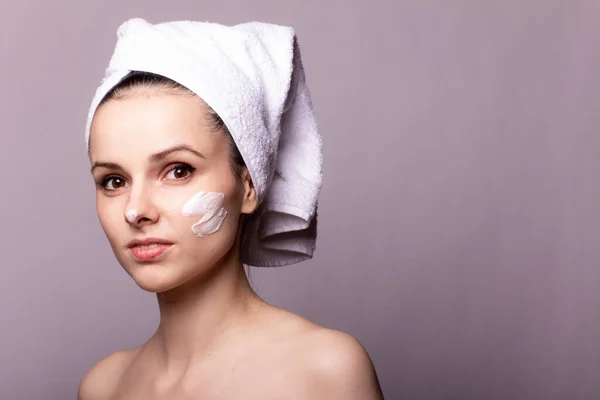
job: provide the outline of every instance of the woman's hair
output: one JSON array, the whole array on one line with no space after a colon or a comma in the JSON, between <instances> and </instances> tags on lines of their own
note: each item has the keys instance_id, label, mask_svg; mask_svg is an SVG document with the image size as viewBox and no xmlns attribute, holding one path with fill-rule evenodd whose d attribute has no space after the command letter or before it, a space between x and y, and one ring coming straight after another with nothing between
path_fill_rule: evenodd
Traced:
<instances>
[{"instance_id":1,"label":"woman's hair","mask_svg":"<svg viewBox=\"0 0 600 400\"><path fill-rule=\"evenodd\" d=\"M152 89L169 92L173 92L186 93L192 96L197 96L191 90L171 79L158 74L136 71L129 73L129 74L107 93L100 103L99 107L106 102L112 99L122 99L126 97L137 90ZM233 172L237 178L241 178L242 171L246 164L227 127L221 117L211 108L207 104L208 110L206 117L210 127L215 132L219 132L226 135L229 143L231 167Z\"/></svg>"}]
</instances>

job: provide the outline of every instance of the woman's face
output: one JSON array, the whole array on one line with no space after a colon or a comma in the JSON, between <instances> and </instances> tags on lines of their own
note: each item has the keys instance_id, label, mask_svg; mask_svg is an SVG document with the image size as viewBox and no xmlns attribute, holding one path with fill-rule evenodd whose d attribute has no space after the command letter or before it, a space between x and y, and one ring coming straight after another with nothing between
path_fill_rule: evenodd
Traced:
<instances>
[{"instance_id":1,"label":"woman's face","mask_svg":"<svg viewBox=\"0 0 600 400\"><path fill-rule=\"evenodd\" d=\"M90 156L93 177L96 184L97 214L114 252L121 265L140 287L151 292L162 292L176 287L211 270L218 262L234 252L240 214L252 212L256 206L256 199L246 171L242 180L235 176L231 168L229 140L223 133L212 131L206 118L208 108L199 98L185 94L157 92L151 88L144 91L135 91L123 99L107 101L97 111L91 128L90 141ZM211 222L212 231L199 237L191 229L204 216L202 212L191 215L182 213L185 204L200 192L223 195L221 215L227 214L220 224L218 219ZM156 239L166 243L142 247L136 246L134 240Z\"/></svg>"}]
</instances>

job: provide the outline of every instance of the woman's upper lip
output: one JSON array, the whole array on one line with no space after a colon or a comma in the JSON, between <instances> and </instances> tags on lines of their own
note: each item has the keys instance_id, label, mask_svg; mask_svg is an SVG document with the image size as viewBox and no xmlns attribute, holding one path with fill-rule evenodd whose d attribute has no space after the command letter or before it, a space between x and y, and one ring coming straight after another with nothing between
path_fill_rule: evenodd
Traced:
<instances>
[{"instance_id":1,"label":"woman's upper lip","mask_svg":"<svg viewBox=\"0 0 600 400\"><path fill-rule=\"evenodd\" d=\"M165 244L169 245L173 244L173 243L167 240L158 238L145 238L143 239L135 239L129 242L127 246L128 248L132 248L138 246L147 246L153 244Z\"/></svg>"}]
</instances>

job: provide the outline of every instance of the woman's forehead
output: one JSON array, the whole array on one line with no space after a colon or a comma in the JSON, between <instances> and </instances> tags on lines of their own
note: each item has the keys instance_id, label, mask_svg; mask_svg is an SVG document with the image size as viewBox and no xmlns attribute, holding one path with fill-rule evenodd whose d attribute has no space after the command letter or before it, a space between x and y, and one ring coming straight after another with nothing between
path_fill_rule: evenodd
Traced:
<instances>
[{"instance_id":1,"label":"woman's forehead","mask_svg":"<svg viewBox=\"0 0 600 400\"><path fill-rule=\"evenodd\" d=\"M203 153L211 153L219 150L225 140L224 135L217 135L211 128L211 123L209 117L209 108L197 97L168 94L147 95L147 93L133 95L117 100L111 100L102 105L97 111L92 123L90 139L90 154L104 157L118 153L129 153L130 155L147 153L147 155L180 144L186 144L196 148Z\"/></svg>"}]
</instances>

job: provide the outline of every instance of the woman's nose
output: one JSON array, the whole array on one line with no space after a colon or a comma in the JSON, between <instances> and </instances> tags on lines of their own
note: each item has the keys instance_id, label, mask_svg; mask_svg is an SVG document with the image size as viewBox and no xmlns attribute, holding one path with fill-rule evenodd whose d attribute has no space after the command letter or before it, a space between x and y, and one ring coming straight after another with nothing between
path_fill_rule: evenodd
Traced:
<instances>
[{"instance_id":1,"label":"woman's nose","mask_svg":"<svg viewBox=\"0 0 600 400\"><path fill-rule=\"evenodd\" d=\"M124 211L124 217L126 222L132 226L139 227L155 223L158 220L159 214L152 201L151 195L142 189L130 190L130 197L125 210Z\"/></svg>"}]
</instances>

